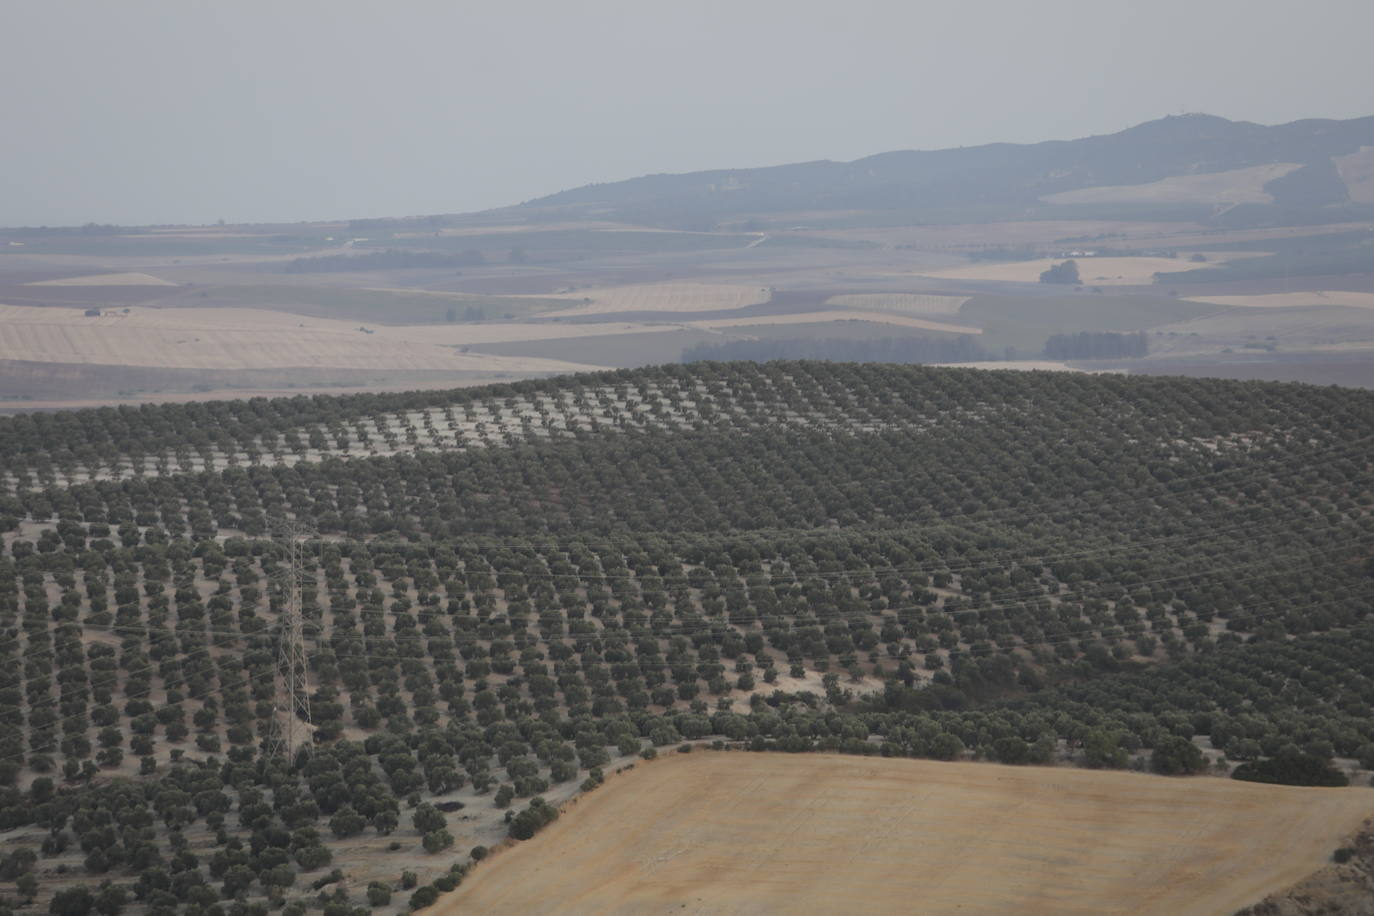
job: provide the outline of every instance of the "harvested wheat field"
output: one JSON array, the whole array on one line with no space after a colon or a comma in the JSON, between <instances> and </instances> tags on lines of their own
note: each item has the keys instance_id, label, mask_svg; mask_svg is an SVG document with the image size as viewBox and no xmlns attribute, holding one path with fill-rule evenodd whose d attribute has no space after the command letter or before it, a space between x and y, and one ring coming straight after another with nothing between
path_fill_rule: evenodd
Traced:
<instances>
[{"instance_id":1,"label":"harvested wheat field","mask_svg":"<svg viewBox=\"0 0 1374 916\"><path fill-rule=\"evenodd\" d=\"M1204 302L1218 305L1263 308L1307 307L1316 306L1339 306L1374 309L1374 293L1346 291L1303 291L1297 292L1232 296L1203 296L1189 297L1193 301Z\"/></svg>"},{"instance_id":2,"label":"harvested wheat field","mask_svg":"<svg viewBox=\"0 0 1374 916\"><path fill-rule=\"evenodd\" d=\"M462 346L499 340L539 339L622 332L593 325L467 325L375 327L259 309L130 308L107 311L98 317L86 317L81 310L0 305L0 359L55 363L205 369L330 368L526 372L565 372L586 370L595 367L554 359L462 353Z\"/></svg>"},{"instance_id":3,"label":"harvested wheat field","mask_svg":"<svg viewBox=\"0 0 1374 916\"><path fill-rule=\"evenodd\" d=\"M915 315L937 315L948 316L957 315L960 307L971 297L902 293L865 293L836 295L827 300L825 304L839 307L881 311Z\"/></svg>"},{"instance_id":4,"label":"harvested wheat field","mask_svg":"<svg viewBox=\"0 0 1374 916\"><path fill-rule=\"evenodd\" d=\"M936 321L879 311L837 310L820 311L753 317L707 319L685 322L683 326L710 330L714 329L821 323L836 321L864 321L955 334L982 334L982 328Z\"/></svg>"},{"instance_id":5,"label":"harvested wheat field","mask_svg":"<svg viewBox=\"0 0 1374 916\"><path fill-rule=\"evenodd\" d=\"M176 284L148 274L139 272L123 272L121 273L107 273L33 282L25 285L36 286L176 286Z\"/></svg>"},{"instance_id":6,"label":"harvested wheat field","mask_svg":"<svg viewBox=\"0 0 1374 916\"><path fill-rule=\"evenodd\" d=\"M583 798L535 838L498 854L437 905L439 913L656 913L681 911L702 914L823 913L1230 913L1319 869L1342 838L1374 810L1374 792L1358 789L1299 789L1204 778L1174 779L1130 773L810 754L796 755L697 752L644 765Z\"/></svg>"},{"instance_id":7,"label":"harvested wheat field","mask_svg":"<svg viewBox=\"0 0 1374 916\"><path fill-rule=\"evenodd\" d=\"M679 312L729 311L769 301L771 293L767 288L751 285L680 282L636 285L580 291L552 298L564 298L581 304L557 311L545 313L545 317L570 317L586 315L644 311Z\"/></svg>"}]
</instances>

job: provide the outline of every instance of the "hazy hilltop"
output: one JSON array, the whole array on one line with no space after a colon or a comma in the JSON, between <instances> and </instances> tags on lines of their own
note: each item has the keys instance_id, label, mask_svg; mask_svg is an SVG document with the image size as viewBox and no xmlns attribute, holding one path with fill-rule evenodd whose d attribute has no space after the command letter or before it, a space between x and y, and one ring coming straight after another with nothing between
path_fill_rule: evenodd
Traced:
<instances>
[{"instance_id":1,"label":"hazy hilltop","mask_svg":"<svg viewBox=\"0 0 1374 916\"><path fill-rule=\"evenodd\" d=\"M494 211L311 223L134 227L110 225L0 229L0 410L233 394L435 387L697 360L817 359L1251 378L1374 386L1374 117L1262 126L1203 114L1153 120L1113 134L1033 144L883 153L856 160L651 176L575 189Z\"/></svg>"},{"instance_id":2,"label":"hazy hilltop","mask_svg":"<svg viewBox=\"0 0 1374 916\"><path fill-rule=\"evenodd\" d=\"M929 151L893 151L848 162L821 161L764 167L650 176L572 189L522 204L561 215L698 224L702 218L731 214L793 210L935 210L941 217L1023 217L1047 204L1048 196L1103 186L1140 185L1182 176L1206 175L1269 165L1289 166L1259 185L1268 201L1248 205L1242 221L1261 224L1308 216L1316 208L1340 207L1344 215L1374 213L1369 200L1356 200L1339 172L1336 160L1374 145L1374 116L1342 121L1313 119L1269 127L1199 113L1166 117L1108 135L1024 145L1003 143ZM1161 200L1112 201L1118 216L1207 217L1223 200L1174 196ZM1058 216L1069 216L1066 203L1050 203Z\"/></svg>"}]
</instances>

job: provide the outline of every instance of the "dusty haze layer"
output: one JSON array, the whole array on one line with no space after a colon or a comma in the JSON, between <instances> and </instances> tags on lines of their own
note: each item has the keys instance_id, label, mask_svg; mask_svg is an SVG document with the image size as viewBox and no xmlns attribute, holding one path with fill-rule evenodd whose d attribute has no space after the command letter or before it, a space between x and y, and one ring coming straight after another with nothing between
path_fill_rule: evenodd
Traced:
<instances>
[{"instance_id":1,"label":"dusty haze layer","mask_svg":"<svg viewBox=\"0 0 1374 916\"><path fill-rule=\"evenodd\" d=\"M109 4L9 0L0 14L0 81L21 90L0 97L0 117L7 126L0 190L3 225L195 223L344 218L467 211L510 204L565 188L645 174L858 157L893 149L928 149L1004 141L1028 142L1106 132L1184 109L1267 123L1367 114L1374 7L1363 0L1326 0L1300 12L1274 0L1184 0L951 4L781 2L641 4L594 0L572 5L541 0L488 5L412 0L398 8L359 0L284 4L253 0L211 4L140 0Z\"/></svg>"}]
</instances>

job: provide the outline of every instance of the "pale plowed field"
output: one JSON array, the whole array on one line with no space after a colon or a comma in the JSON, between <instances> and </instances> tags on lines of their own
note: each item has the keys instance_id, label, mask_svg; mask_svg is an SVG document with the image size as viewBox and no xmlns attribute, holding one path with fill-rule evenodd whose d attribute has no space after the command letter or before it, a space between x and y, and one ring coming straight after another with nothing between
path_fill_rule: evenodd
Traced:
<instances>
[{"instance_id":1,"label":"pale plowed field","mask_svg":"<svg viewBox=\"0 0 1374 916\"><path fill-rule=\"evenodd\" d=\"M1347 187L1351 200L1360 203L1374 203L1374 147L1362 147L1359 151L1335 159L1338 170Z\"/></svg>"},{"instance_id":2,"label":"pale plowed field","mask_svg":"<svg viewBox=\"0 0 1374 916\"><path fill-rule=\"evenodd\" d=\"M36 281L26 285L37 286L175 286L176 284L148 274L139 272L122 272L90 275L43 281Z\"/></svg>"},{"instance_id":3,"label":"pale plowed field","mask_svg":"<svg viewBox=\"0 0 1374 916\"><path fill-rule=\"evenodd\" d=\"M435 907L439 914L632 913L754 914L779 913L1228 914L1315 871L1374 808L1374 792L1364 789L1303 789L1257 785L1212 778L1172 779L1129 773L840 756L697 752L647 764L582 798L536 838L495 855Z\"/></svg>"},{"instance_id":4,"label":"pale plowed field","mask_svg":"<svg viewBox=\"0 0 1374 916\"><path fill-rule=\"evenodd\" d=\"M1159 181L1135 185L1091 187L1045 195L1041 200L1054 204L1191 203L1206 202L1225 204L1272 203L1273 197L1264 190L1264 185L1301 167L1293 163L1274 163L1226 171L1170 177Z\"/></svg>"},{"instance_id":5,"label":"pale plowed field","mask_svg":"<svg viewBox=\"0 0 1374 916\"><path fill-rule=\"evenodd\" d=\"M970 297L901 293L840 294L827 300L825 304L846 308L863 309L914 315L954 316L958 314L959 309Z\"/></svg>"},{"instance_id":6,"label":"pale plowed field","mask_svg":"<svg viewBox=\"0 0 1374 916\"><path fill-rule=\"evenodd\" d=\"M1374 309L1374 293L1345 291L1305 291L1285 293L1232 296L1212 296L1190 297L1194 301L1230 306L1269 308L1324 306L1341 306Z\"/></svg>"},{"instance_id":7,"label":"pale plowed field","mask_svg":"<svg viewBox=\"0 0 1374 916\"><path fill-rule=\"evenodd\" d=\"M982 328L936 321L886 312L850 310L828 310L822 311L753 317L706 319L685 322L683 326L705 329L714 329L821 323L836 321L862 321L955 334L982 334Z\"/></svg>"},{"instance_id":8,"label":"pale plowed field","mask_svg":"<svg viewBox=\"0 0 1374 916\"><path fill-rule=\"evenodd\" d=\"M636 325L490 324L423 326L368 326L259 309L164 309L138 308L111 310L99 317L85 317L80 309L0 306L0 358L42 362L200 369L320 368L540 372L580 371L591 367L555 359L462 353L462 346L491 342L641 332L648 329Z\"/></svg>"},{"instance_id":9,"label":"pale plowed field","mask_svg":"<svg viewBox=\"0 0 1374 916\"><path fill-rule=\"evenodd\" d=\"M581 290L553 298L565 298L577 304L561 310L545 313L545 317L562 317L644 311L673 312L727 311L769 301L771 294L767 288L753 285L692 283L691 282L633 285L610 288Z\"/></svg>"}]
</instances>

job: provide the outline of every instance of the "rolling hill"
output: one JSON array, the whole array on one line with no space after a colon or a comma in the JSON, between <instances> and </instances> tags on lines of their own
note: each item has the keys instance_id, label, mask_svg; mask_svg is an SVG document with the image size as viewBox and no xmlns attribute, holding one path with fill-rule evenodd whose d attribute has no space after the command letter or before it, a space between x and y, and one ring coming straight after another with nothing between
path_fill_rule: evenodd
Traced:
<instances>
[{"instance_id":1,"label":"rolling hill","mask_svg":"<svg viewBox=\"0 0 1374 916\"><path fill-rule=\"evenodd\" d=\"M1024 217L1028 210L1065 216L1078 213L1114 214L1116 218L1210 218L1218 206L1243 204L1247 223L1279 220L1333 207L1337 213L1370 215L1367 205L1354 203L1335 162L1374 145L1374 117L1338 121L1312 119L1271 127L1198 114L1167 117L1108 135L1024 145L1003 143L945 150L888 152L849 162L826 161L643 177L573 189L530 201L521 208L554 214L670 224L783 211L869 210L926 212L943 220ZM1272 169L1258 178L1183 187L1177 193L1084 195L1085 189L1144 186L1176 179L1254 171L1261 166Z\"/></svg>"},{"instance_id":2,"label":"rolling hill","mask_svg":"<svg viewBox=\"0 0 1374 916\"><path fill-rule=\"evenodd\" d=\"M1124 787L1122 824L1150 825L1164 846L1193 843L1205 823L1263 823L1225 799L1261 798L1267 786L1210 782L1228 775L1327 786L1368 782L1374 762L1374 518L1374 393L1300 385L796 362L706 362L437 391L111 408L0 418L0 875L15 885L6 907L135 906L154 913L232 906L289 911L421 908L464 881L484 900L488 850L533 837L569 801L633 784L613 772L674 749L751 751L747 766L766 774L770 751L958 761L978 782L977 761L1046 766L1045 797L1097 792L1078 769L1119 770L1190 815L1166 817ZM1350 817L1308 829L1302 854L1270 869L1259 853L1216 860L1243 903L1316 866L1370 803L1367 788L1304 788ZM304 689L293 699L278 668L287 646L302 648ZM513 857L537 864L580 818ZM888 873L877 851L857 846L858 874ZM316 533L284 540L271 535L287 519ZM1057 849L1082 849L1085 838L1063 823ZM1024 863L1009 833L981 837ZM304 739L294 755L277 750L289 724ZM1003 874L997 893L1017 895L1017 878ZM996 821L996 792L977 803Z\"/></svg>"}]
</instances>

